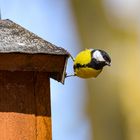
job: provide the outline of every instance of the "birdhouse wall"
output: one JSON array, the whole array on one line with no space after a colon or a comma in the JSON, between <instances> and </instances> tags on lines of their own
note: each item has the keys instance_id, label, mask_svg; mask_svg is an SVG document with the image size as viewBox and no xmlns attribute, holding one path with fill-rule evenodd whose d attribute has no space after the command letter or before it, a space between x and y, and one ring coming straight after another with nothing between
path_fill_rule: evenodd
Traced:
<instances>
[{"instance_id":1,"label":"birdhouse wall","mask_svg":"<svg viewBox=\"0 0 140 140\"><path fill-rule=\"evenodd\" d=\"M17 140L51 140L51 119L50 98L50 83L48 75L50 75L48 73L34 72L20 72L22 71L16 72L0 71L0 125L0 139L3 140L12 140L10 139Z\"/></svg>"}]
</instances>

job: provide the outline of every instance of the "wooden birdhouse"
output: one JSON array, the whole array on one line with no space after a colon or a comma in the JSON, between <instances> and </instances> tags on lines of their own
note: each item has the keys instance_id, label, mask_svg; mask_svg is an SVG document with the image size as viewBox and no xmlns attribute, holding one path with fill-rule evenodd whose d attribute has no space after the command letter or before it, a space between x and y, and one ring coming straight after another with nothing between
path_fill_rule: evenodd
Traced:
<instances>
[{"instance_id":1,"label":"wooden birdhouse","mask_svg":"<svg viewBox=\"0 0 140 140\"><path fill-rule=\"evenodd\" d=\"M50 95L50 77L60 82L64 83L65 71L66 66L69 55L64 49L56 46L46 41L34 34L17 24L9 20L0 20L0 140L52 140L51 127L51 118Z\"/></svg>"}]
</instances>

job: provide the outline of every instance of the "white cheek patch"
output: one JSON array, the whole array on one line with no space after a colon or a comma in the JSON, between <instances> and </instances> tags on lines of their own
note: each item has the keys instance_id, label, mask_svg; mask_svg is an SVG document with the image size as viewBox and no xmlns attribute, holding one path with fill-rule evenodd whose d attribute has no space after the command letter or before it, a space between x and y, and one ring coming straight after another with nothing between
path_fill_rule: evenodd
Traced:
<instances>
[{"instance_id":1,"label":"white cheek patch","mask_svg":"<svg viewBox=\"0 0 140 140\"><path fill-rule=\"evenodd\" d=\"M97 50L98 51L93 52L93 58L94 58L98 61L105 61L105 60L102 55L101 52Z\"/></svg>"}]
</instances>

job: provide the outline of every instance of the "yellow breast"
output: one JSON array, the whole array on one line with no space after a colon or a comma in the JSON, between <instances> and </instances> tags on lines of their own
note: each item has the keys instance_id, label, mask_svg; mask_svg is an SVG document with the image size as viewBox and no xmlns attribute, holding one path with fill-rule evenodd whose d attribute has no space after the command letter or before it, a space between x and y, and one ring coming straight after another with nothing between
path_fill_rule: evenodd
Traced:
<instances>
[{"instance_id":1,"label":"yellow breast","mask_svg":"<svg viewBox=\"0 0 140 140\"><path fill-rule=\"evenodd\" d=\"M78 63L82 65L84 64L88 64L91 60L91 50L89 49L85 49L87 50L82 51L77 55L75 59L74 64L75 65Z\"/></svg>"},{"instance_id":2,"label":"yellow breast","mask_svg":"<svg viewBox=\"0 0 140 140\"><path fill-rule=\"evenodd\" d=\"M100 73L102 70L96 70L92 68L84 67L82 68L78 68L80 69L76 68L75 71L75 75L82 78L88 78L97 77Z\"/></svg>"}]
</instances>

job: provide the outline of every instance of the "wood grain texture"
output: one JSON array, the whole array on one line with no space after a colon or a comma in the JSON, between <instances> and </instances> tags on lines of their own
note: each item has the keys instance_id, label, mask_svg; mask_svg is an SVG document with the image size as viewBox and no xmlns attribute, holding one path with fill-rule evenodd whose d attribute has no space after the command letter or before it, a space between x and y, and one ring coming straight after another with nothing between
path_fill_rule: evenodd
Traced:
<instances>
[{"instance_id":1,"label":"wood grain texture","mask_svg":"<svg viewBox=\"0 0 140 140\"><path fill-rule=\"evenodd\" d=\"M16 53L10 53L4 54L6 53L0 53L0 70L11 71L33 71L48 72L50 73L50 77L60 82L62 79L63 71L65 74L65 68L66 60L67 60L66 56L52 55L38 54L34 54Z\"/></svg>"},{"instance_id":2,"label":"wood grain texture","mask_svg":"<svg viewBox=\"0 0 140 140\"><path fill-rule=\"evenodd\" d=\"M49 80L48 73L44 73L24 72L14 72L0 71L0 140L51 140L51 119L50 98L50 85Z\"/></svg>"},{"instance_id":3,"label":"wood grain texture","mask_svg":"<svg viewBox=\"0 0 140 140\"><path fill-rule=\"evenodd\" d=\"M50 84L49 80L48 75L47 73L35 73L35 80L34 78L35 84L35 89L36 105L36 122L37 136L37 140L51 140L51 132L52 134L51 129L51 109L50 111L51 106L49 105L51 105L50 100Z\"/></svg>"}]
</instances>

